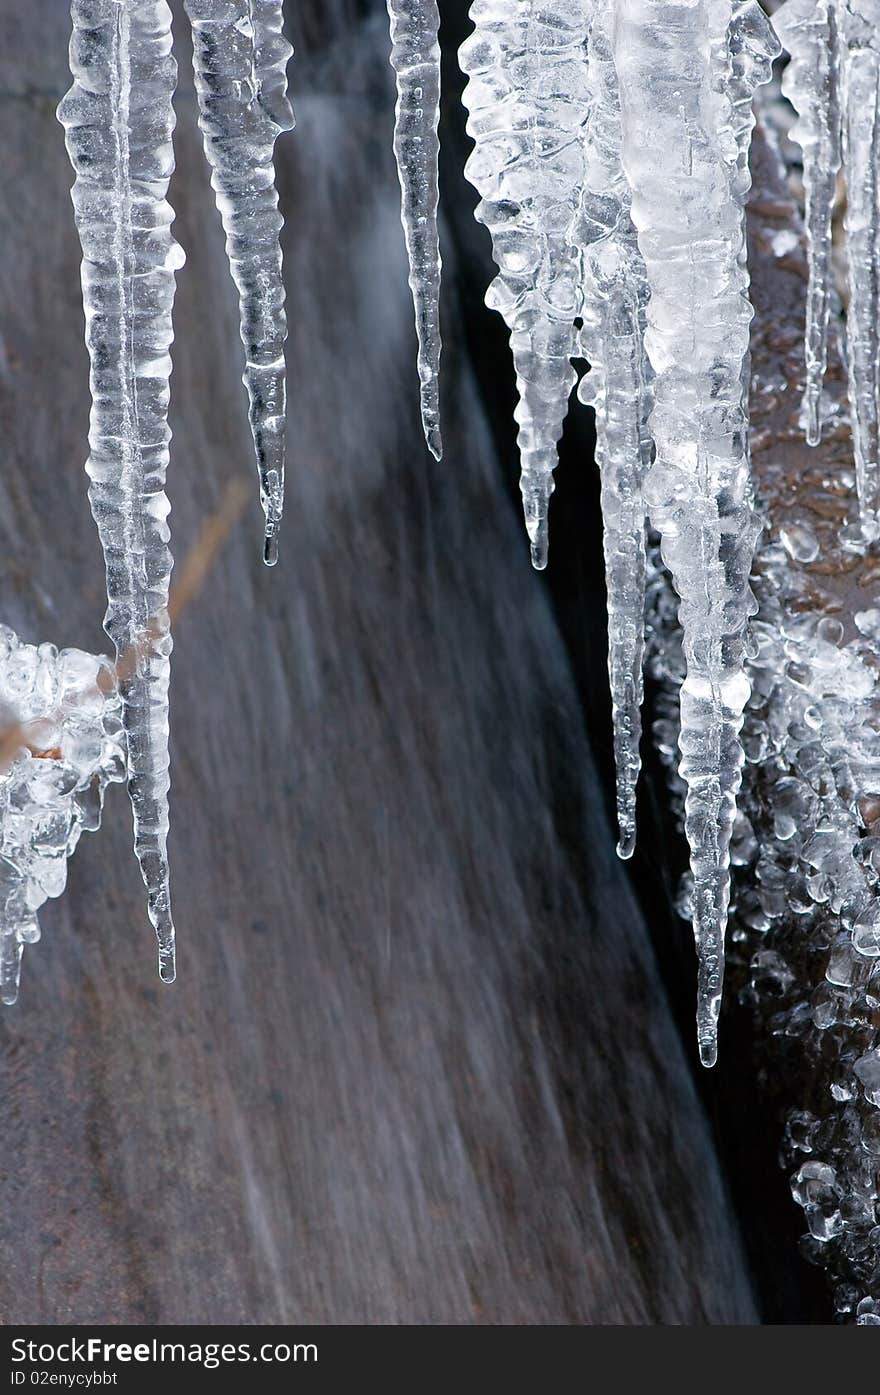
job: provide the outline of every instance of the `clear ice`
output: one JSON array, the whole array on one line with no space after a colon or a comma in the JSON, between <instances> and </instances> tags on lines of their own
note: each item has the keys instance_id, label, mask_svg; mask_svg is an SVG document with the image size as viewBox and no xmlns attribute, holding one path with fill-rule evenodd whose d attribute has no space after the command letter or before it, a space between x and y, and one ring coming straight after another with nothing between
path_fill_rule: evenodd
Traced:
<instances>
[{"instance_id":1,"label":"clear ice","mask_svg":"<svg viewBox=\"0 0 880 1395\"><path fill-rule=\"evenodd\" d=\"M755 608L748 580L759 526L752 504L745 381L751 314L744 249L744 199L749 177L741 159L742 135L737 108L743 83L767 80L778 46L765 19L762 50L749 32L749 63L743 71L740 35L729 0L618 0L614 10L614 54L620 88L623 164L632 193L632 216L650 287L645 346L655 374L650 426L657 452L645 483L649 515L679 599L686 669L681 691L680 772L687 788L685 825L691 852L694 930L698 956L698 1044L703 1064L715 1063L730 881L729 851L743 760L740 733L749 687L744 668L748 618Z\"/></svg>"},{"instance_id":2,"label":"clear ice","mask_svg":"<svg viewBox=\"0 0 880 1395\"><path fill-rule=\"evenodd\" d=\"M749 582L760 526L754 505L749 446L750 308L744 224L755 94L780 47L757 0L475 0L461 57L474 151L467 164L499 272L485 299L507 322L517 382L521 489L534 566L546 566L549 496L577 358L590 361L579 395L597 411L620 855L634 850L646 593L652 674L661 680L655 735L675 777L691 858L679 904L692 920L698 952L698 1043L703 1064L715 1062L732 863L749 872L736 898L735 961L753 999L773 998L768 1037L791 1041L800 1077L810 1076L810 1108L790 1113L783 1150L813 1248L835 1274L837 1307L861 1325L880 1325L880 1035L880 746L876 718L880 660L880 599L869 594L849 619L829 580L880 534L880 0L785 0L774 19L790 56L781 87L799 114L792 134L802 149L808 264L802 417L810 445L820 442L833 301L832 222L839 172L846 175L848 389L860 522L829 543L829 523L852 480L803 478L786 494L753 568L759 615ZM183 262L166 196L172 164L174 65L168 0L72 0L71 89L58 109L72 163L91 376L89 497L105 554L109 606L105 623L117 661L25 643L0 626L0 1000L16 1000L23 946L38 939L37 909L65 886L67 862L83 830L98 827L106 784L127 776L140 862L165 981L175 977L168 871L169 504L165 494L174 275ZM273 147L292 124L281 0L183 0L191 23L199 120L239 300L249 412L265 519L265 562L276 562L284 493L286 323ZM422 419L428 447L440 459L438 182L440 67L438 0L387 0L397 92L394 141L417 333ZM766 339L756 356L755 417L774 411L798 373L760 377L776 350ZM769 234L775 256L797 253L791 218ZM843 417L832 377L826 389L825 419ZM743 967L746 932L767 937ZM646 513L660 541L646 562Z\"/></svg>"},{"instance_id":3,"label":"clear ice","mask_svg":"<svg viewBox=\"0 0 880 1395\"><path fill-rule=\"evenodd\" d=\"M40 939L37 912L44 902L64 892L68 863L82 832L99 828L105 785L124 778L124 746L114 672L108 660L73 649L58 652L53 645L24 645L8 627L0 625L0 721L4 757L0 765L0 999L5 1005L16 1002L24 946Z\"/></svg>"},{"instance_id":4,"label":"clear ice","mask_svg":"<svg viewBox=\"0 0 880 1395\"><path fill-rule=\"evenodd\" d=\"M774 15L774 27L790 58L782 79L782 91L799 115L791 134L803 151L803 178L809 279L807 288L804 411L808 444L817 445L821 438L821 395L827 360L827 344L832 288L832 214L841 159L841 124L838 40L837 35L839 0L787 0Z\"/></svg>"},{"instance_id":5,"label":"clear ice","mask_svg":"<svg viewBox=\"0 0 880 1395\"><path fill-rule=\"evenodd\" d=\"M844 231L848 268L847 349L851 426L862 531L867 540L880 535L880 300L880 109L880 3L876 0L847 0L841 6L839 25L841 41L842 145L847 187Z\"/></svg>"},{"instance_id":6,"label":"clear ice","mask_svg":"<svg viewBox=\"0 0 880 1395\"><path fill-rule=\"evenodd\" d=\"M848 295L846 329L850 414L862 537L870 542L880 534L880 191L877 168L880 157L880 5L877 0L787 0L773 19L791 59L783 77L783 91L799 114L791 135L802 147L809 264L806 340L805 418L808 442L815 445L820 439L820 396L827 355L827 332L831 294L831 219L838 174L842 167L846 181L846 202L843 223Z\"/></svg>"},{"instance_id":7,"label":"clear ice","mask_svg":"<svg viewBox=\"0 0 880 1395\"><path fill-rule=\"evenodd\" d=\"M611 38L611 10L607 4L593 3L588 55L590 110L585 132L583 185L570 239L581 259L583 323L580 339L582 356L590 362L590 371L580 382L579 397L596 411L596 458L600 471L608 620L608 658L612 711L620 856L627 858L634 852L636 825L636 789L640 767L646 568L644 482L653 447L648 421L653 403L651 365L644 351L648 281L630 212L630 192L621 162L620 107Z\"/></svg>"},{"instance_id":8,"label":"clear ice","mask_svg":"<svg viewBox=\"0 0 880 1395\"><path fill-rule=\"evenodd\" d=\"M226 235L227 254L239 297L241 334L245 352L244 382L259 477L260 498L265 517L264 560L269 565L276 564L284 495L286 411L286 378L284 348L287 333L280 239L282 225L274 174L274 148L278 135L293 128L294 118L288 97L286 71L293 50L282 34L283 0L183 0L192 27L194 72L204 146L212 171L212 185Z\"/></svg>"},{"instance_id":9,"label":"clear ice","mask_svg":"<svg viewBox=\"0 0 880 1395\"><path fill-rule=\"evenodd\" d=\"M391 38L391 63L396 76L397 96L393 145L401 189L401 217L409 262L409 282L413 299L417 335L422 427L428 447L438 461L442 456L439 401L439 378L441 347L439 312L441 264L437 218L441 66L438 36L440 19L437 0L387 0Z\"/></svg>"},{"instance_id":10,"label":"clear ice","mask_svg":"<svg viewBox=\"0 0 880 1395\"><path fill-rule=\"evenodd\" d=\"M168 498L164 491L170 436L168 416L175 272L183 265L184 254L170 233L173 213L165 197L173 167L173 96L177 69L171 50L171 14L166 0L73 0L70 63L74 83L58 108L75 177L71 198L83 252L82 282L92 399L89 436L89 498L105 557L108 599L105 628L116 648L126 745L127 777L134 818L134 845L148 894L148 912L158 938L160 978L169 983L175 978L175 937L171 911L167 854L169 769L168 715L171 639L167 608L171 566Z\"/></svg>"},{"instance_id":11,"label":"clear ice","mask_svg":"<svg viewBox=\"0 0 880 1395\"><path fill-rule=\"evenodd\" d=\"M533 564L538 570L546 567L548 550L548 511L557 451L575 375L571 361L577 350L574 322L580 311L579 259L568 237L583 178L583 131L590 100L584 49L589 24L585 0L560 0L552 8L538 0L475 0L469 12L475 29L460 49L460 65L468 77L463 99L469 112L467 130L476 143L465 173L482 197L475 215L488 228L499 273L487 293L486 304L500 312L508 325L519 398L516 414L521 465L521 489Z\"/></svg>"},{"instance_id":12,"label":"clear ice","mask_svg":"<svg viewBox=\"0 0 880 1395\"><path fill-rule=\"evenodd\" d=\"M765 1073L787 1115L781 1158L807 1226L801 1252L828 1272L838 1313L859 1325L880 1322L880 1093L876 1090L880 985L880 737L880 612L875 605L876 565L871 556L854 556L842 540L841 524L856 517L844 433L836 431L819 456L803 450L798 424L804 352L791 333L807 272L784 170L765 125L749 228L756 260L751 406L754 477L768 524L759 541L752 582L759 608L753 620L747 666L751 691L741 735L746 758L731 849L734 870L728 960L731 988L753 1012L755 1074ZM654 735L670 771L672 808L681 815L682 792L673 768L683 661L669 582L652 553L649 584L648 665L655 686ZM825 399L826 421L843 421L845 392L836 341L831 339ZM689 915L689 886L682 884L681 910Z\"/></svg>"}]
</instances>

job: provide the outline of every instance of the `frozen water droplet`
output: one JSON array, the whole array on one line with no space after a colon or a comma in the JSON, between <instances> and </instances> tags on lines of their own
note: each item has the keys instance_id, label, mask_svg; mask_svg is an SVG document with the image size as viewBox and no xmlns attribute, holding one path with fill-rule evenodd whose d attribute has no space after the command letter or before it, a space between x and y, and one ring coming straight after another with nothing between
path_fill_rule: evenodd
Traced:
<instances>
[{"instance_id":1,"label":"frozen water droplet","mask_svg":"<svg viewBox=\"0 0 880 1395\"><path fill-rule=\"evenodd\" d=\"M808 525L801 523L790 523L780 529L780 538L791 559L803 564L807 564L816 560L819 555L819 544L815 534Z\"/></svg>"},{"instance_id":2,"label":"frozen water droplet","mask_svg":"<svg viewBox=\"0 0 880 1395\"><path fill-rule=\"evenodd\" d=\"M854 923L852 931L852 944L857 953L867 958L875 958L880 957L880 902L872 902L861 913Z\"/></svg>"},{"instance_id":3,"label":"frozen water droplet","mask_svg":"<svg viewBox=\"0 0 880 1395\"><path fill-rule=\"evenodd\" d=\"M876 645L880 645L880 609L872 608L856 612L854 616L854 622L860 633Z\"/></svg>"},{"instance_id":4,"label":"frozen water droplet","mask_svg":"<svg viewBox=\"0 0 880 1395\"><path fill-rule=\"evenodd\" d=\"M855 1062L854 1071L864 1090L866 1099L875 1106L880 1107L880 1049L875 1049L865 1054Z\"/></svg>"}]
</instances>

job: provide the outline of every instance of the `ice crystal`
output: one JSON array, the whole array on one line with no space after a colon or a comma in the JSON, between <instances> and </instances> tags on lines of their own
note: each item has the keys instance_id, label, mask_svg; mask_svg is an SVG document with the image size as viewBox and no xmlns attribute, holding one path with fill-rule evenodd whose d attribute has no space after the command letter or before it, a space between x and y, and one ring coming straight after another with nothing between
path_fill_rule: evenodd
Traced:
<instances>
[{"instance_id":1,"label":"ice crystal","mask_svg":"<svg viewBox=\"0 0 880 1395\"><path fill-rule=\"evenodd\" d=\"M48 898L60 896L66 884L67 865L82 832L98 829L106 784L125 778L119 698L110 661L72 648L59 652L50 644L35 646L22 643L10 628L0 625L0 719L5 757L0 765L0 998L6 1005L16 1001L23 947L40 939L37 911Z\"/></svg>"},{"instance_id":2,"label":"ice crystal","mask_svg":"<svg viewBox=\"0 0 880 1395\"><path fill-rule=\"evenodd\" d=\"M73 0L70 64L75 82L58 109L76 176L71 194L83 252L82 283L91 374L92 407L89 436L89 498L105 557L109 604L104 625L123 664L120 681L126 739L128 783L134 818L135 850L147 889L149 915L158 937L160 976L168 982L175 977L175 949L167 856L169 767L168 748L168 694L171 642L167 608L171 561L165 479L169 450L168 406L175 273L185 260L171 233L172 211L165 197L173 165L173 96L177 69L171 50L171 15L166 0Z\"/></svg>"},{"instance_id":3,"label":"ice crystal","mask_svg":"<svg viewBox=\"0 0 880 1395\"><path fill-rule=\"evenodd\" d=\"M747 623L754 606L748 579L758 528L752 505L745 382L751 314L744 251L744 200L748 187L741 116L742 87L767 80L778 47L766 21L746 36L732 25L728 0L619 0L614 9L614 54L620 88L623 166L632 192L632 214L650 288L645 346L654 370L654 405L649 422L657 453L645 484L649 513L680 600L686 668L681 691L680 771L687 787L686 824L694 882L693 921L699 961L698 1037L703 1064L713 1064L724 966L724 940L729 894L729 848L743 759L739 734L750 687L743 671ZM747 41L750 61L742 62Z\"/></svg>"},{"instance_id":4,"label":"ice crystal","mask_svg":"<svg viewBox=\"0 0 880 1395\"><path fill-rule=\"evenodd\" d=\"M293 51L282 32L282 0L183 0L192 26L194 70L204 148L212 170L212 184L224 227L230 267L239 295L241 336L245 351L244 385L246 389L265 521L264 559L268 565L275 565L284 498L286 414L286 379L284 349L287 327L279 236L283 223L278 206L273 159L276 138L295 124L287 92L286 68Z\"/></svg>"},{"instance_id":5,"label":"ice crystal","mask_svg":"<svg viewBox=\"0 0 880 1395\"><path fill-rule=\"evenodd\" d=\"M439 380L441 345L439 314L441 267L437 221L440 93L439 8L436 0L388 0L392 47L391 60L396 76L397 96L393 145L401 190L401 217L408 255L417 334L422 423L427 443L436 460L442 457L439 400Z\"/></svg>"},{"instance_id":6,"label":"ice crystal","mask_svg":"<svg viewBox=\"0 0 880 1395\"><path fill-rule=\"evenodd\" d=\"M589 11L582 0L559 0L552 8L536 0L476 0L469 11L475 30L460 49L460 63L468 78L463 97L469 112L467 129L476 146L466 165L466 176L482 196L475 215L492 234L493 256L500 272L487 293L486 304L500 312L508 325L519 399L516 410L524 513L535 568L546 567L548 551L548 509L558 448L575 374L570 361L576 350L575 322L581 302L578 258L567 234L577 210L583 175L583 129L591 101L585 55Z\"/></svg>"}]
</instances>

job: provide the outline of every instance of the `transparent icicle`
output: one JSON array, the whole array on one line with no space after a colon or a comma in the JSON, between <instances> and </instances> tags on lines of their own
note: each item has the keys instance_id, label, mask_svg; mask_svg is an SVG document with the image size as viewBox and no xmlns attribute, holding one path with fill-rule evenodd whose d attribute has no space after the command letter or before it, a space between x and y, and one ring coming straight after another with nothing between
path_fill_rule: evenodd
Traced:
<instances>
[{"instance_id":1,"label":"transparent icicle","mask_svg":"<svg viewBox=\"0 0 880 1395\"><path fill-rule=\"evenodd\" d=\"M608 619L608 659L612 710L620 857L629 858L635 848L636 790L640 766L646 572L644 478L651 459L652 443L648 421L653 402L652 370L643 349L648 291L645 267L630 214L630 193L621 162L620 104L611 41L611 10L601 1L590 6L594 12L589 41L590 114L586 129L584 183L571 238L583 261L583 309L582 352L592 369L582 380L578 396L596 409L596 457L600 472Z\"/></svg>"},{"instance_id":2,"label":"transparent icicle","mask_svg":"<svg viewBox=\"0 0 880 1395\"><path fill-rule=\"evenodd\" d=\"M862 533L869 541L880 534L880 301L880 107L880 4L875 0L849 0L842 6L839 20L843 45L841 84L843 115L843 160L846 172L847 196L844 224L849 293L846 328L850 415Z\"/></svg>"},{"instance_id":3,"label":"transparent icicle","mask_svg":"<svg viewBox=\"0 0 880 1395\"><path fill-rule=\"evenodd\" d=\"M70 64L75 82L58 109L76 177L71 196L83 251L82 282L91 375L89 497L105 557L109 602L104 625L116 648L126 737L128 786L133 809L135 850L147 888L149 915L158 936L160 977L170 983L176 974L166 846L168 829L168 693L171 643L167 607L171 563L165 478L169 452L168 404L175 272L183 265L184 256L171 234L172 211L165 197L173 165L175 63L171 50L171 15L166 0L73 0Z\"/></svg>"},{"instance_id":4,"label":"transparent icicle","mask_svg":"<svg viewBox=\"0 0 880 1395\"><path fill-rule=\"evenodd\" d=\"M17 998L23 949L41 939L37 912L47 899L61 895L67 883L67 865L83 832L99 828L106 785L124 778L123 733L119 717L120 703L110 659L69 649L60 652L48 643L35 646L22 643L9 627L0 625L0 717L6 751L0 766L0 1001L11 1005Z\"/></svg>"},{"instance_id":5,"label":"transparent icicle","mask_svg":"<svg viewBox=\"0 0 880 1395\"><path fill-rule=\"evenodd\" d=\"M701 1061L710 1066L716 1059L729 889L729 847L743 760L740 733L749 686L743 667L748 618L754 609L749 573L759 526L752 505L744 379L751 316L744 242L742 131L735 107L741 99L740 33L730 26L736 12L727 0L617 0L614 11L614 50L620 88L623 164L632 192L632 214L651 289L645 347L655 372L655 403L650 420L657 455L645 481L648 508L678 595L687 670L681 693L680 771L686 784L686 825L694 881L693 922L699 962L697 1025ZM765 19L760 54L749 36L751 81L767 80L778 46Z\"/></svg>"},{"instance_id":6,"label":"transparent icicle","mask_svg":"<svg viewBox=\"0 0 880 1395\"><path fill-rule=\"evenodd\" d=\"M582 131L589 103L584 47L588 25L584 0L559 0L552 10L538 0L475 0L469 12L475 31L461 46L460 63L469 80L463 93L475 146L465 173L482 197L475 216L490 230L498 272L485 301L502 314L509 328L519 401L516 410L525 519L535 568L547 563L547 517L557 451L575 375L570 361L577 349L574 321L580 311L579 260L566 235L577 208L583 168Z\"/></svg>"},{"instance_id":7,"label":"transparent icicle","mask_svg":"<svg viewBox=\"0 0 880 1395\"><path fill-rule=\"evenodd\" d=\"M279 134L294 127L294 116L288 99L286 69L293 50L282 33L283 0L183 0L192 26L194 71L204 145L212 170L212 184L226 235L227 252L240 303L241 335L245 350L244 376L265 521L264 559L268 566L276 563L284 497L286 411L286 379L284 349L287 333L280 241L282 225L274 174L274 145Z\"/></svg>"},{"instance_id":8,"label":"transparent icicle","mask_svg":"<svg viewBox=\"0 0 880 1395\"><path fill-rule=\"evenodd\" d=\"M439 378L441 347L439 312L441 261L437 226L440 92L439 8L436 0L387 0L392 47L390 60L396 76L397 96L395 115L394 150L401 190L401 216L409 262L409 282L413 298L417 336L422 425L429 450L438 461L442 456L439 402Z\"/></svg>"},{"instance_id":9,"label":"transparent icicle","mask_svg":"<svg viewBox=\"0 0 880 1395\"><path fill-rule=\"evenodd\" d=\"M791 133L803 151L803 176L809 277L806 308L804 417L808 444L818 445L821 435L821 394L827 359L827 341L832 289L831 253L832 241L832 212L841 157L841 123L838 18L839 0L787 0L774 15L774 28L791 58L782 77L782 90L799 115Z\"/></svg>"}]
</instances>

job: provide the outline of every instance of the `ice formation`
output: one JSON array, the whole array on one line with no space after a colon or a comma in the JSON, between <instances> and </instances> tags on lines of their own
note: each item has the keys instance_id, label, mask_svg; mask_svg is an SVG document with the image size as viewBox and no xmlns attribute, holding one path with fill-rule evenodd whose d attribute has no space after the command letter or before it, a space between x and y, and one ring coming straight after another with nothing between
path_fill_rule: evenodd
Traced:
<instances>
[{"instance_id":1,"label":"ice formation","mask_svg":"<svg viewBox=\"0 0 880 1395\"><path fill-rule=\"evenodd\" d=\"M805 413L808 442L818 444L821 429L819 402L827 354L826 344L831 292L831 219L838 173L842 166L846 177L846 206L843 225L847 265L848 304L846 321L850 412L862 535L869 541L880 534L880 200L877 169L880 156L880 4L875 0L787 0L774 19L791 59L783 79L783 89L800 116L791 134L802 146L809 260L807 319Z\"/></svg>"},{"instance_id":2,"label":"ice formation","mask_svg":"<svg viewBox=\"0 0 880 1395\"><path fill-rule=\"evenodd\" d=\"M105 557L109 603L104 626L116 648L126 741L128 785L133 810L135 851L147 889L149 915L158 937L160 977L174 981L175 951L167 856L169 767L168 750L168 695L171 642L167 611L171 562L165 477L169 451L168 405L175 273L185 260L171 233L172 211L165 197L173 165L172 132L176 64L171 51L171 15L166 0L73 0L70 64L75 82L58 109L76 176L71 197L83 251L82 282L91 375L89 498Z\"/></svg>"},{"instance_id":3,"label":"ice formation","mask_svg":"<svg viewBox=\"0 0 880 1395\"><path fill-rule=\"evenodd\" d=\"M878 167L880 157L880 4L875 0L845 0L838 27L843 43L841 62L842 149L847 181L847 198L844 226L848 271L847 348L851 426L862 529L866 538L876 538L880 530L880 352L880 191Z\"/></svg>"},{"instance_id":4,"label":"ice formation","mask_svg":"<svg viewBox=\"0 0 880 1395\"><path fill-rule=\"evenodd\" d=\"M119 701L110 661L72 649L59 652L51 645L24 645L8 627L0 625L0 715L4 753L0 768L0 1000L7 1005L16 1001L23 947L40 939L37 911L48 898L60 896L66 884L67 865L82 832L99 828L105 786L125 776Z\"/></svg>"},{"instance_id":5,"label":"ice formation","mask_svg":"<svg viewBox=\"0 0 880 1395\"><path fill-rule=\"evenodd\" d=\"M693 878L693 922L698 954L698 1041L704 1065L715 1062L729 890L729 847L743 760L739 735L749 686L743 670L747 625L753 606L749 574L759 526L752 505L744 379L751 315L744 251L744 199L748 186L736 110L739 84L767 81L777 48L768 24L753 23L747 37L751 61L742 72L743 34L732 27L729 0L618 0L614 12L614 53L620 87L623 164L632 193L632 213L650 289L645 347L655 373L651 429L657 454L646 479L646 503L679 599L686 669L681 691L680 771L687 787L686 820Z\"/></svg>"},{"instance_id":6,"label":"ice formation","mask_svg":"<svg viewBox=\"0 0 880 1395\"><path fill-rule=\"evenodd\" d=\"M614 741L620 856L631 857L635 843L636 788L640 767L646 565L644 480L654 449L648 422L653 403L652 367L644 350L648 281L630 212L630 192L621 162L620 107L611 38L611 7L593 3L587 65L591 108L585 132L583 184L569 239L581 259L582 320L581 351L591 370L581 381L579 397L596 411L596 458L600 471L608 617L608 655Z\"/></svg>"},{"instance_id":7,"label":"ice formation","mask_svg":"<svg viewBox=\"0 0 880 1395\"><path fill-rule=\"evenodd\" d=\"M276 138L295 124L287 92L286 69L293 50L282 34L282 0L184 0L192 28L194 72L205 152L212 168L212 184L223 223L230 266L238 290L245 363L243 382L246 387L265 523L264 559L269 566L276 563L284 494L286 411L285 345L287 329L279 236L282 226L274 175L273 155Z\"/></svg>"},{"instance_id":8,"label":"ice formation","mask_svg":"<svg viewBox=\"0 0 880 1395\"><path fill-rule=\"evenodd\" d=\"M694 924L700 959L699 1032L703 1060L714 1060L728 886L728 846L742 759L737 735L748 690L742 667L754 538L745 407L749 320L742 206L747 188L752 95L776 51L758 6L718 0L561 0L552 8L533 0L474 0L474 32L461 49L474 150L466 171L482 195L477 216L489 227L499 273L486 298L507 320L517 380L521 487L534 565L547 564L547 503L578 352L592 364L581 394L596 407L609 605L609 646L621 855L633 852L642 691L645 512L649 511L680 594L688 667L683 691L682 762L695 881ZM72 90L59 109L77 176L72 195L84 250L83 283L92 366L91 499L107 561L110 633L119 657L136 843L159 941L162 977L173 978L174 955L167 866L168 506L164 493L174 271L182 264L165 196L172 163L174 65L166 0L73 0ZM273 153L276 136L293 123L284 78L289 54L277 0L184 0L192 25L200 122L239 296L251 419L266 515L266 561L275 561L284 471L284 305ZM395 142L418 336L423 418L428 443L439 458L439 252L437 234L438 6L388 0L398 95Z\"/></svg>"},{"instance_id":9,"label":"ice formation","mask_svg":"<svg viewBox=\"0 0 880 1395\"><path fill-rule=\"evenodd\" d=\"M170 983L176 974L167 854L169 769L168 715L171 639L167 607L172 563L164 486L169 453L168 405L175 273L183 264L184 254L170 233L173 214L166 196L173 165L173 99L177 70L171 47L171 16L167 0L72 0L70 60L74 83L58 110L76 177L71 196L83 251L82 282L93 401L90 425L89 496L105 556L109 605L104 625L116 648L137 855L147 889L149 914L158 938L160 976ZM285 438L285 314L273 156L276 136L294 124L285 81L291 49L282 34L282 0L185 0L193 32L193 55L202 133L240 305L246 387L265 518L264 559L274 565L283 506Z\"/></svg>"},{"instance_id":10,"label":"ice formation","mask_svg":"<svg viewBox=\"0 0 880 1395\"><path fill-rule=\"evenodd\" d=\"M820 410L822 387L827 361L827 345L832 289L832 214L841 159L839 64L837 33L839 0L789 0L774 15L774 28L791 57L782 78L782 90L800 116L791 133L803 150L803 178L809 275L806 310L804 411L808 444L817 445L821 437Z\"/></svg>"},{"instance_id":11,"label":"ice formation","mask_svg":"<svg viewBox=\"0 0 880 1395\"><path fill-rule=\"evenodd\" d=\"M764 141L757 168L760 185L750 227L754 242L756 322L751 393L755 477L770 525L762 533L753 574L758 607L747 665L751 688L742 730L746 761L732 843L731 974L741 997L757 1014L756 1075L788 1102L783 1161L807 1225L806 1255L829 1270L840 1315L867 1326L880 1322L880 1121L878 1013L880 1009L880 626L876 564L840 543L855 514L846 435L835 431L820 455L805 458L797 430L798 405L792 389L802 378L804 363L789 329L799 316L804 267L798 253L779 236L797 224L772 147ZM683 791L674 770L678 733L678 691L684 668L674 597L655 551L649 589L649 667L659 688L654 736L671 769L674 805L683 815ZM840 420L842 369L833 342L829 347L828 414ZM690 884L681 895L681 911L690 916Z\"/></svg>"},{"instance_id":12,"label":"ice formation","mask_svg":"<svg viewBox=\"0 0 880 1395\"><path fill-rule=\"evenodd\" d=\"M467 165L499 272L486 297L507 323L517 383L521 489L534 566L547 565L549 497L577 357L590 362L579 396L595 408L608 601L609 657L621 856L634 850L646 595L651 668L662 686L655 729L691 849L683 897L699 954L698 1037L701 1060L714 1063L732 864L741 870L732 901L734 964L744 998L763 1005L769 1047L811 1061L811 1097L788 1118L785 1150L813 1249L835 1276L838 1309L863 1325L880 1325L880 737L880 595L866 563L859 606L839 590L880 533L880 0L786 0L774 18L790 57L781 88L799 113L792 134L802 147L808 267L804 361L771 368L778 347L758 328L759 369L751 383L763 453L788 449L794 434L782 408L800 374L807 441L818 445L823 421L845 417L825 369L837 363L833 340L832 222L839 172L846 173L847 373L859 522L848 516L846 469L816 478L798 462L796 487L779 488L773 464L762 463L761 496L773 505L749 586L760 525L749 466L750 306L744 223L755 95L780 47L756 0L474 0L472 33L460 50L473 151ZM82 282L91 365L90 500L104 550L115 664L74 651L24 645L0 626L0 692L6 752L0 765L0 998L15 1000L23 945L38 938L37 908L61 890L80 831L98 826L105 784L127 774L141 867L166 981L175 976L167 858L169 622L168 401L175 273L184 259L170 232L174 78L168 0L72 0L71 89L59 108L76 177L72 198L83 251ZM265 561L275 563L284 492L286 326L273 155L277 135L291 127L281 0L183 0L192 28L199 119L239 299L249 412L265 516ZM440 459L438 165L440 70L438 0L387 0L397 92L394 139L418 340L422 419L429 448ZM766 238L778 257L797 256L789 214ZM658 539L646 566L645 515Z\"/></svg>"},{"instance_id":13,"label":"ice formation","mask_svg":"<svg viewBox=\"0 0 880 1395\"><path fill-rule=\"evenodd\" d=\"M387 0L392 44L391 61L396 76L397 94L393 143L401 190L401 216L409 261L409 279L415 311L422 422L427 444L437 461L442 457L439 400L439 378L441 347L439 312L441 265L437 219L440 92L439 8L436 0Z\"/></svg>"},{"instance_id":14,"label":"ice formation","mask_svg":"<svg viewBox=\"0 0 880 1395\"><path fill-rule=\"evenodd\" d=\"M580 395L596 407L609 615L609 651L621 856L633 852L641 722L645 512L659 532L681 601L688 666L683 695L682 772L689 788L688 825L695 881L694 926L700 964L698 1031L702 1060L714 1061L729 880L728 847L742 760L738 734L748 690L742 664L751 599L748 577L758 526L752 508L746 403L750 317L743 215L754 89L767 79L779 46L759 5L726 0L571 0L552 7L530 0L512 6L495 0L476 0L470 11L475 29L460 51L474 149L466 173L483 197L476 214L490 229L499 274L486 298L507 320L517 376L523 499L535 566L547 561L547 510L557 449L574 375L571 360L579 348L591 366Z\"/></svg>"},{"instance_id":15,"label":"ice formation","mask_svg":"<svg viewBox=\"0 0 880 1395\"><path fill-rule=\"evenodd\" d=\"M552 7L537 0L474 0L470 12L475 31L460 48L460 64L469 79L463 94L475 148L466 165L466 175L482 197L475 215L490 231L498 273L485 302L502 314L509 328L519 401L516 411L521 467L521 491L534 566L546 567L548 510L557 450L575 377L571 360L577 349L574 323L581 305L578 257L568 237L583 180L583 130L591 100L585 54L590 8L581 0L560 0Z\"/></svg>"}]
</instances>

